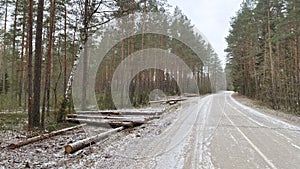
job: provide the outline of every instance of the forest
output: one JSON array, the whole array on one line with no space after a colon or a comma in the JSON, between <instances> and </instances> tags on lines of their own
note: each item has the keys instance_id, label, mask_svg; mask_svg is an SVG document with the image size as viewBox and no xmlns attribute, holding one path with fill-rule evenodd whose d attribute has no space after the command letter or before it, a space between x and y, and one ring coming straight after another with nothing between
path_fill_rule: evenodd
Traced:
<instances>
[{"instance_id":1,"label":"forest","mask_svg":"<svg viewBox=\"0 0 300 169\"><path fill-rule=\"evenodd\" d=\"M232 83L228 86L236 91L251 98L261 101L274 109L278 109L285 110L291 113L299 115L300 109L300 68L299 62L300 58L299 53L300 20L299 16L300 12L300 1L296 0L248 0L243 3L236 17L232 18L231 25L231 30L229 35L226 39L229 47L225 50L228 52L226 70L228 74L227 77Z\"/></svg>"},{"instance_id":2,"label":"forest","mask_svg":"<svg viewBox=\"0 0 300 169\"><path fill-rule=\"evenodd\" d=\"M114 73L123 60L139 51L144 51L142 54L154 59L173 54L179 56L193 73L188 72L174 61L162 69L146 69L135 74L134 68L116 81L117 86L122 87L123 78L134 77L130 82L129 93L131 104L136 107L147 106L149 102L149 94L155 89L159 89L169 96L195 92L201 94L211 93L225 88L224 73L221 62L211 46L194 27L188 17L177 7L173 10L166 0L67 0L23 0L2 0L0 8L0 63L1 67L0 86L0 111L7 112L21 112L26 113L28 120L28 129L37 128L43 128L51 123L63 122L67 114L75 111L72 94L73 80L80 89L79 105L75 106L81 110L91 110L89 92L95 93L97 100L97 109L116 109L112 99L111 86ZM250 7L251 3L247 3L233 23L234 28L228 38L230 57L230 67L232 72L233 84L242 94L251 95L265 99L269 97L276 100L267 99L274 103L282 102L287 106L295 105L295 101L299 100L299 66L298 43L296 33L296 15L297 5L292 3L286 4L290 9L281 14L277 14L276 19L291 20L279 30L288 34L277 41L262 44L255 37L271 39L276 37L273 29L271 36L267 33L276 26L274 22L270 23L271 18L275 17L275 7L269 13L269 17L262 21L262 25L257 25L253 22L253 27L246 27L255 32L255 28L260 29L261 35L253 34L252 39L240 39L240 37L250 38L247 34L250 30L240 36L241 29L238 25L246 25L243 23L254 19L256 16L247 16L252 11L258 11L258 9ZM92 56L97 50L111 42L115 42L114 46L106 52L101 51L102 62L96 69L96 79L90 79L91 69L97 65ZM146 49L160 49L153 57ZM269 5L261 1L257 6L264 10ZM197 81L197 91L192 90L191 80ZM270 83L274 89L279 88L281 92L269 92ZM265 63L264 72L259 73L261 61ZM261 51L270 47L273 49L258 54L254 50ZM284 53L288 59L274 59ZM275 67L281 66L282 72L277 75ZM165 33L161 34L150 33L154 29ZM235 72L243 72L242 81L237 81L241 76ZM82 66L82 73L76 74L76 70ZM119 99L123 101L124 93L119 93ZM188 44L183 43L178 39L186 39ZM276 84L280 78L284 78L281 83ZM257 88L250 87L254 81ZM156 63L164 63L164 60L157 60ZM260 11L259 16L267 13ZM268 66L272 63L272 71ZM265 30L264 26L272 27ZM258 73L252 74L253 69ZM279 61L286 60L284 64ZM184 87L179 89L179 84ZM244 46L234 46L235 44ZM90 89L90 85L95 87Z\"/></svg>"}]
</instances>

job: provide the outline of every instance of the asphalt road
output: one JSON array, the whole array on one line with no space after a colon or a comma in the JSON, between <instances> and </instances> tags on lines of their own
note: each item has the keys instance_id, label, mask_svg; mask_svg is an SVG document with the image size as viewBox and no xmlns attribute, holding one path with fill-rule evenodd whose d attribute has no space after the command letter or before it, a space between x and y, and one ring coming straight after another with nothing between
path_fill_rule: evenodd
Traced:
<instances>
[{"instance_id":1,"label":"asphalt road","mask_svg":"<svg viewBox=\"0 0 300 169\"><path fill-rule=\"evenodd\" d=\"M159 137L154 139L139 151L137 163L133 168L159 168L163 169L180 168L187 168L185 169L197 168L248 169L260 168L281 169L295 169L300 168L300 127L292 125L256 111L237 102L231 96L232 92L224 92L200 98L194 98L190 99L183 104L177 118Z\"/></svg>"}]
</instances>

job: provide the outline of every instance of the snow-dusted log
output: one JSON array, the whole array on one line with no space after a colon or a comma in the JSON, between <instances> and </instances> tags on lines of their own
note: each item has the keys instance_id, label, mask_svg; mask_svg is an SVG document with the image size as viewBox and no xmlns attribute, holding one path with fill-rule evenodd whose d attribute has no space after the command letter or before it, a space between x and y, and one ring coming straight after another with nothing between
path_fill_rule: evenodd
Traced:
<instances>
[{"instance_id":1,"label":"snow-dusted log","mask_svg":"<svg viewBox=\"0 0 300 169\"><path fill-rule=\"evenodd\" d=\"M183 95L186 97L199 97L199 94L191 93L184 93Z\"/></svg>"},{"instance_id":2,"label":"snow-dusted log","mask_svg":"<svg viewBox=\"0 0 300 169\"><path fill-rule=\"evenodd\" d=\"M135 127L133 126L143 124L147 121L141 120L143 121L123 121L107 120L92 120L80 119L68 118L66 119L68 122L79 123L86 123L86 124L99 126L108 125L115 127L121 127L119 126L130 127Z\"/></svg>"},{"instance_id":3,"label":"snow-dusted log","mask_svg":"<svg viewBox=\"0 0 300 169\"><path fill-rule=\"evenodd\" d=\"M172 105L178 103L176 102L187 100L186 98L180 98L178 99L173 99L163 100L149 101L150 104L160 103L163 104L168 104Z\"/></svg>"},{"instance_id":4,"label":"snow-dusted log","mask_svg":"<svg viewBox=\"0 0 300 169\"><path fill-rule=\"evenodd\" d=\"M120 121L147 121L160 118L158 117L160 116L107 116L97 115L81 114L69 114L68 113L67 118L84 119L104 119Z\"/></svg>"},{"instance_id":5,"label":"snow-dusted log","mask_svg":"<svg viewBox=\"0 0 300 169\"><path fill-rule=\"evenodd\" d=\"M8 147L12 149L16 148L32 143L52 137L65 133L65 132L73 130L78 129L86 125L87 124L80 124L82 125L78 125L73 127L66 128L59 130L55 131L45 134L44 134L34 137L24 140L21 141L17 143L10 144Z\"/></svg>"},{"instance_id":6,"label":"snow-dusted log","mask_svg":"<svg viewBox=\"0 0 300 169\"><path fill-rule=\"evenodd\" d=\"M155 111L157 112L151 111L126 111L116 110L114 111L110 110L108 111L79 111L75 113L80 114L95 114L102 115L100 114L105 115L133 115L140 116L138 115L143 116L155 116L163 114L163 111Z\"/></svg>"},{"instance_id":7,"label":"snow-dusted log","mask_svg":"<svg viewBox=\"0 0 300 169\"><path fill-rule=\"evenodd\" d=\"M118 127L120 128L113 129L103 133L97 134L99 135L92 136L82 140L69 144L65 146L65 152L68 153L72 153L89 145L94 144L97 142L106 138L112 134L113 134L124 129L124 127Z\"/></svg>"}]
</instances>

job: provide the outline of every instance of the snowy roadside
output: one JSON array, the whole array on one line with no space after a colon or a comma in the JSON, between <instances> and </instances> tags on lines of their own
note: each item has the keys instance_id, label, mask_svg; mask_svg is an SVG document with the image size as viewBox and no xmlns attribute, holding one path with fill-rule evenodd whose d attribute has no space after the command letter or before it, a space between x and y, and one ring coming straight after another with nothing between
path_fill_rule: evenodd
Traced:
<instances>
[{"instance_id":1,"label":"snowy roadside","mask_svg":"<svg viewBox=\"0 0 300 169\"><path fill-rule=\"evenodd\" d=\"M130 128L116 134L110 137L104 141L91 146L87 149L76 152L77 156L73 158L69 158L65 161L54 166L54 168L79 168L77 169L86 168L96 168L94 169L103 168L132 168L129 166L135 166L139 160L138 154L140 150L142 150L146 146L151 143L152 140L157 137L172 124L172 122L176 119L180 104L176 104L178 105L171 106L161 115L160 119L155 119L146 124L134 128Z\"/></svg>"},{"instance_id":2,"label":"snowy roadside","mask_svg":"<svg viewBox=\"0 0 300 169\"><path fill-rule=\"evenodd\" d=\"M258 101L252 100L244 96L235 93L232 95L235 100L242 104L252 108L257 111L273 117L288 123L295 125L300 126L300 117L292 114L285 113L279 110L277 110L271 109L265 106L261 105Z\"/></svg>"},{"instance_id":3,"label":"snowy roadside","mask_svg":"<svg viewBox=\"0 0 300 169\"><path fill-rule=\"evenodd\" d=\"M126 162L130 162L129 160L122 157L118 157L122 159L116 160L116 151L125 144L133 144L137 139L146 138L151 138L156 135L157 135L169 125L177 114L172 112L181 104L171 106L167 106L164 113L162 114L160 119L155 119L144 125L133 128L129 128L118 133L102 141L80 150L72 154L66 154L64 151L64 145L86 138L89 134L89 132L95 130L94 128L88 129L87 128L71 131L59 136L44 140L15 149L10 149L6 147L10 144L22 140L33 134L25 131L9 130L0 130L0 169L5 168L94 168L99 168L101 162L101 168L116 168L111 165L117 166L121 166ZM142 148L143 144L139 144L140 148ZM152 107L151 109L158 110ZM150 108L145 110L149 111Z\"/></svg>"}]
</instances>

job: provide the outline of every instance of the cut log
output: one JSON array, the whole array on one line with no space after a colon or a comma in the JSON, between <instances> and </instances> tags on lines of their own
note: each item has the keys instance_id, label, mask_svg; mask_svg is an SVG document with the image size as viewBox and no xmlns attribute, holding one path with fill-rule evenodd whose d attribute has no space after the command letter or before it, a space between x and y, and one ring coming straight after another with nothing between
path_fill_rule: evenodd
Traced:
<instances>
[{"instance_id":1,"label":"cut log","mask_svg":"<svg viewBox=\"0 0 300 169\"><path fill-rule=\"evenodd\" d=\"M191 93L184 93L183 95L186 97L199 97L199 94Z\"/></svg>"},{"instance_id":2,"label":"cut log","mask_svg":"<svg viewBox=\"0 0 300 169\"><path fill-rule=\"evenodd\" d=\"M100 114L105 115L133 115L150 116L155 116L160 115L164 112L163 111L157 112L149 112L139 111L141 112L135 111L130 112L114 111L78 111L77 114L95 114L102 115Z\"/></svg>"},{"instance_id":3,"label":"cut log","mask_svg":"<svg viewBox=\"0 0 300 169\"><path fill-rule=\"evenodd\" d=\"M97 142L106 138L112 134L113 134L124 129L124 127L118 127L120 128L113 129L103 133L101 133L97 135L90 137L87 138L73 143L69 144L65 146L65 152L68 153L72 153L89 145L94 144Z\"/></svg>"},{"instance_id":4,"label":"cut log","mask_svg":"<svg viewBox=\"0 0 300 169\"><path fill-rule=\"evenodd\" d=\"M161 103L166 103L167 100L157 100L153 101L149 101L150 104Z\"/></svg>"},{"instance_id":5,"label":"cut log","mask_svg":"<svg viewBox=\"0 0 300 169\"><path fill-rule=\"evenodd\" d=\"M122 126L127 127L133 127L135 125L143 124L146 122L144 121L120 121L104 120L98 120L100 121L92 120L78 119L70 118L65 119L69 122L76 123L85 123L91 125L101 126L105 125L109 125L113 127L118 127Z\"/></svg>"},{"instance_id":6,"label":"cut log","mask_svg":"<svg viewBox=\"0 0 300 169\"><path fill-rule=\"evenodd\" d=\"M171 101L167 102L169 105L172 105L177 103L177 101Z\"/></svg>"},{"instance_id":7,"label":"cut log","mask_svg":"<svg viewBox=\"0 0 300 169\"><path fill-rule=\"evenodd\" d=\"M179 101L183 101L188 99L182 98L178 98L176 99L172 99L164 100L150 101L148 102L151 104L157 103L168 104L172 105L177 103Z\"/></svg>"},{"instance_id":8,"label":"cut log","mask_svg":"<svg viewBox=\"0 0 300 169\"><path fill-rule=\"evenodd\" d=\"M68 113L67 118L71 118L86 119L106 119L120 121L140 121L144 120L148 121L149 120L157 119L160 117L158 116L109 116L95 115L91 115L75 114L69 114Z\"/></svg>"},{"instance_id":9,"label":"cut log","mask_svg":"<svg viewBox=\"0 0 300 169\"><path fill-rule=\"evenodd\" d=\"M178 98L176 99L169 99L168 98L167 103L169 102L176 101L184 101L188 99L184 98Z\"/></svg>"},{"instance_id":10,"label":"cut log","mask_svg":"<svg viewBox=\"0 0 300 169\"><path fill-rule=\"evenodd\" d=\"M44 134L34 137L24 140L21 141L17 143L12 144L11 143L8 147L12 149L16 148L32 143L52 137L59 135L72 130L78 129L86 125L87 124L80 124L82 125L78 125L73 127L66 128L59 130L55 131L45 134Z\"/></svg>"},{"instance_id":11,"label":"cut log","mask_svg":"<svg viewBox=\"0 0 300 169\"><path fill-rule=\"evenodd\" d=\"M180 98L178 99L171 99L167 100L167 102L166 103L170 105L176 104L177 102L186 100L188 100L184 98Z\"/></svg>"}]
</instances>

